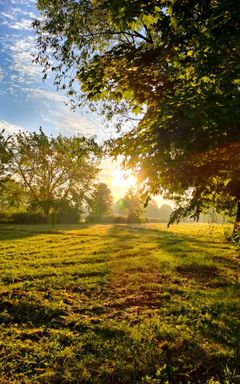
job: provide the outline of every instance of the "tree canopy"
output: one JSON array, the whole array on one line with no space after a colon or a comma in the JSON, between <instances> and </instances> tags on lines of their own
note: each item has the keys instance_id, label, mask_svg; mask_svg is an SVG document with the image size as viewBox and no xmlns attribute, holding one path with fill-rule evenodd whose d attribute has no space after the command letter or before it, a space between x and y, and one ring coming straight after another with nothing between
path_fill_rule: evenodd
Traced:
<instances>
[{"instance_id":1,"label":"tree canopy","mask_svg":"<svg viewBox=\"0 0 240 384\"><path fill-rule=\"evenodd\" d=\"M110 214L112 210L113 200L112 194L111 191L108 186L104 183L98 183L94 188L90 202L90 207L91 215L96 216L101 216L105 215Z\"/></svg>"},{"instance_id":2,"label":"tree canopy","mask_svg":"<svg viewBox=\"0 0 240 384\"><path fill-rule=\"evenodd\" d=\"M107 117L118 117L117 121L123 126L126 119L134 121L133 114L137 114L139 119L128 132L123 133L120 138L111 143L111 154L125 154L125 166L133 169L145 186L146 194L164 193L166 197L175 199L180 207L173 219L188 214L198 217L203 205L213 201L220 205L233 204L240 201L240 178L239 83L238 73L240 53L239 46L239 26L240 4L234 0L162 0L130 0L93 0L58 0L52 1L38 0L38 6L44 18L35 22L38 39L39 56L35 60L44 65L46 75L49 69L56 71L55 84L60 88L66 89L71 99L81 105L85 100L92 105L100 102Z\"/></svg>"},{"instance_id":3,"label":"tree canopy","mask_svg":"<svg viewBox=\"0 0 240 384\"><path fill-rule=\"evenodd\" d=\"M95 178L99 170L98 167L100 150L94 140L81 137L74 137L68 138L60 135L55 138L49 137L40 129L40 132L26 133L19 132L14 138L13 145L13 167L15 179L20 180L24 188L27 192L30 198L32 204L42 208L46 216L48 216L51 208L56 205L56 202L68 202L80 208L90 197Z\"/></svg>"}]
</instances>

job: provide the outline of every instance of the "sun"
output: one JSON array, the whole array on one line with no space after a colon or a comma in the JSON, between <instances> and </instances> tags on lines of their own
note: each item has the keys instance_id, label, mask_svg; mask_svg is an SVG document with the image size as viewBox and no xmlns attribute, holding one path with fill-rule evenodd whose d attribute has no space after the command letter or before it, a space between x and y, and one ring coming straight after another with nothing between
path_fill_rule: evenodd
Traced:
<instances>
[{"instance_id":1,"label":"sun","mask_svg":"<svg viewBox=\"0 0 240 384\"><path fill-rule=\"evenodd\" d=\"M115 169L113 172L113 176L112 181L113 186L120 186L126 188L130 188L135 186L137 182L136 178L130 173L119 169Z\"/></svg>"}]
</instances>

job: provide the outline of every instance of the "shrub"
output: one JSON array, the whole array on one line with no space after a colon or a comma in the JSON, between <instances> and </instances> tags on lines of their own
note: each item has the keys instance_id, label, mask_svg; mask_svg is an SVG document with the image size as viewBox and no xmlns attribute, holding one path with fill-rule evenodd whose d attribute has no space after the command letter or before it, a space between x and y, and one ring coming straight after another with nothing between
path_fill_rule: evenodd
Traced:
<instances>
[{"instance_id":1,"label":"shrub","mask_svg":"<svg viewBox=\"0 0 240 384\"><path fill-rule=\"evenodd\" d=\"M56 214L56 223L63 224L75 224L79 223L80 217L79 211L75 208L67 204L65 204L61 206L60 207Z\"/></svg>"},{"instance_id":2,"label":"shrub","mask_svg":"<svg viewBox=\"0 0 240 384\"><path fill-rule=\"evenodd\" d=\"M90 215L86 218L86 222L89 223L98 223L107 224L111 224L115 222L115 217L111 215L97 216L99 215Z\"/></svg>"},{"instance_id":3,"label":"shrub","mask_svg":"<svg viewBox=\"0 0 240 384\"><path fill-rule=\"evenodd\" d=\"M14 213L1 213L0 216L0 223L5 224L40 224L47 223L47 219L41 213L33 212L18 212Z\"/></svg>"}]
</instances>

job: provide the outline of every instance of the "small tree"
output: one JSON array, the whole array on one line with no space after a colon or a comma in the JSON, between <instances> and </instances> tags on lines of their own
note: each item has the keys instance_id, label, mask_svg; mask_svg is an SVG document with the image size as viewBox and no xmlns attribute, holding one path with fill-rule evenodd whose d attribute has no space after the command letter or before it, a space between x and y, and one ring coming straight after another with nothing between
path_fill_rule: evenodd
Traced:
<instances>
[{"instance_id":1,"label":"small tree","mask_svg":"<svg viewBox=\"0 0 240 384\"><path fill-rule=\"evenodd\" d=\"M144 209L144 213L148 218L153 219L153 218L156 219L159 217L159 210L157 202L155 200L151 199L148 203L148 204Z\"/></svg>"},{"instance_id":2,"label":"small tree","mask_svg":"<svg viewBox=\"0 0 240 384\"><path fill-rule=\"evenodd\" d=\"M128 208L128 222L133 223L137 223L141 222L141 217L140 219L143 210L144 204L140 193L132 188L130 188L125 196L126 207Z\"/></svg>"},{"instance_id":3,"label":"small tree","mask_svg":"<svg viewBox=\"0 0 240 384\"><path fill-rule=\"evenodd\" d=\"M158 213L160 219L165 222L169 222L170 217L173 211L172 207L171 206L167 204L164 204L159 208Z\"/></svg>"},{"instance_id":4,"label":"small tree","mask_svg":"<svg viewBox=\"0 0 240 384\"><path fill-rule=\"evenodd\" d=\"M91 215L96 216L102 216L110 214L112 211L113 199L111 191L108 186L104 183L100 183L96 185L96 186L91 199L90 204Z\"/></svg>"}]
</instances>

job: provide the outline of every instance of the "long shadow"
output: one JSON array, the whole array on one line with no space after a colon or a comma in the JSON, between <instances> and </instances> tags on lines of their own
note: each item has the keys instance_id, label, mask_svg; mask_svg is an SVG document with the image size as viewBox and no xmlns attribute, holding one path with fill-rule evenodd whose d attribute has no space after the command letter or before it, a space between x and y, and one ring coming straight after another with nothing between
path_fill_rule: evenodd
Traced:
<instances>
[{"instance_id":1,"label":"long shadow","mask_svg":"<svg viewBox=\"0 0 240 384\"><path fill-rule=\"evenodd\" d=\"M89 227L93 226L93 224L89 224L69 225L56 225L52 231L51 225L47 224L39 225L35 224L31 225L32 224L22 225L4 225L0 224L0 242L3 241L15 240L30 237L46 234L51 235L59 235L66 234L66 232L75 229L85 229Z\"/></svg>"},{"instance_id":2,"label":"long shadow","mask_svg":"<svg viewBox=\"0 0 240 384\"><path fill-rule=\"evenodd\" d=\"M2 299L0 305L0 318L1 322L12 324L28 324L28 327L38 327L42 325L47 325L50 327L58 328L64 325L61 319L65 313L63 309L58 308L54 309L50 307L47 307L38 303L28 300L27 297L23 298L20 296L21 300L17 299L10 301L7 299Z\"/></svg>"},{"instance_id":3,"label":"long shadow","mask_svg":"<svg viewBox=\"0 0 240 384\"><path fill-rule=\"evenodd\" d=\"M178 234L170 229L166 229L165 231L159 229L145 228L144 230L149 234L154 236L154 241L158 243L159 248L171 254L174 254L174 257L180 261L185 257L186 261L189 255L191 260L191 252L198 253L203 256L209 262L217 263L219 265L228 267L235 272L240 272L240 263L237 259L233 259L220 255L216 255L220 248L217 240L213 241L207 241L196 237L192 235ZM201 280L206 274L206 279L213 277L218 275L218 265L204 265L195 256L191 263L185 263L177 268L178 272L191 276L197 277L198 273ZM216 248L216 254L209 250L209 244L212 249Z\"/></svg>"},{"instance_id":4,"label":"long shadow","mask_svg":"<svg viewBox=\"0 0 240 384\"><path fill-rule=\"evenodd\" d=\"M127 251L133 241L157 244L158 247L176 259L177 263L170 269L167 277L161 281L160 263L159 270L154 272L160 274L160 279L156 281L160 290L162 285L164 290L169 290L169 295L159 297L154 290L154 284L152 292L138 292L137 287L135 292L128 293L128 285L131 277L128 272L125 281L123 276L119 277L119 287L122 279L122 298L121 302L113 286L112 306L118 308L121 312L130 311L133 318L133 308L137 307L136 317L140 317L146 309L159 309L159 316L167 316L164 322L175 318L177 323L181 317L192 330L193 334L200 332L202 338L227 348L232 348L233 352L232 356L223 358L221 363L236 368L240 358L239 333L240 335L240 304L238 300L240 293L240 285L238 281L223 274L223 267L231 269L233 274L240 272L240 265L238 261L217 253L221 248L215 239L211 244L212 250L208 249L208 242L191 235L183 234L176 234L172 229L166 230L137 226L121 226L117 225L110 230L109 236L115 238L116 244L120 243L123 249ZM209 363L211 356L206 356L206 366L211 370ZM173 285L179 285L180 290L171 290ZM208 299L204 292L208 294L210 289L213 295ZM149 277L146 270L144 282L148 282ZM197 340L191 339L192 346L198 344ZM152 257L146 249L146 259ZM216 244L216 254L214 250L214 244ZM137 268L132 274L138 273ZM184 284L186 284L186 290L184 293ZM179 277L176 282L176 273ZM174 274L174 280L170 277ZM206 264L202 258L206 259ZM199 252L199 261L197 255ZM181 298L176 296L180 294ZM151 276L149 282L151 283Z\"/></svg>"},{"instance_id":5,"label":"long shadow","mask_svg":"<svg viewBox=\"0 0 240 384\"><path fill-rule=\"evenodd\" d=\"M109 232L109 237L115 239L115 245L112 244L113 249L116 249L116 254L115 261L127 265L129 259L130 267L125 269L125 273L116 274L112 282L113 288L109 289L109 293L112 297L112 305L119 308L140 307L158 308L161 302L165 302L170 299L169 295L178 294L183 295L185 289L194 294L202 290L209 291L209 289L223 291L228 288L234 290L235 294L240 293L240 285L237 278L240 271L240 265L238 261L222 255L218 257L215 252L208 249L208 243L187 234L177 234L170 230L166 230L154 229L142 226L133 226L116 225L111 228ZM153 244L154 251L158 248L171 257L169 264L164 257L162 264L160 258L146 248L144 255L144 246L141 251L138 245L143 244ZM142 285L148 283L153 285L153 291L149 288L139 292L136 285L136 291L134 294L131 284L131 279L135 279L136 284ZM170 293L160 296L156 292L159 286L162 286L162 290ZM224 274L224 268L232 270L230 274ZM134 252L134 243L140 254ZM122 252L118 253L119 249L125 250L125 254ZM134 258L138 259L134 267ZM172 262L174 257L176 262ZM154 284L156 285L154 292ZM217 252L219 248L216 247Z\"/></svg>"},{"instance_id":6,"label":"long shadow","mask_svg":"<svg viewBox=\"0 0 240 384\"><path fill-rule=\"evenodd\" d=\"M190 327L194 336L200 331L203 338L211 342L234 347L234 357L230 358L212 355L203 348L197 337L190 338L170 349L171 358L178 365L179 355L187 367L197 365L196 369L191 370L192 383L200 383L205 373L209 378L222 370L222 366L229 364L235 369L235 359L237 355L237 335L240 331L240 322L237 322L240 305L232 305L227 302L220 304L216 293L216 300L195 302L196 292L206 285L215 289L222 288L223 293L228 286L240 291L239 284L223 278L219 267L219 262L235 271L239 265L235 260L222 256L218 259L215 253L203 247L205 241L186 234L177 234L173 231L154 229L141 226L114 225L109 229L108 236L114 240L111 244L113 255L112 262L116 262L112 277L110 268L110 276L111 280L109 286L100 294L99 299L104 307L100 314L103 319L106 314L111 315L110 319L119 322L129 321L131 325L144 323L147 315L162 319L163 324L176 323L183 321L184 325ZM174 283L171 279L171 269L165 277L158 262L159 269L149 273L152 266L157 259L146 248L146 254L141 255L143 264L146 257L146 265L150 259L149 268L141 269L139 254L132 252L134 243L138 250L138 244L145 243L152 243L171 255L176 251L174 255L179 262L174 268L173 273L179 275L181 284L181 277L186 278L188 282L197 282L197 284L187 285L187 295L181 293L182 297L177 299L178 292L169 291L169 295L158 295L162 288L166 292L169 286ZM110 339L122 335L111 329L96 326L94 333L100 337ZM127 256L132 263L134 257L138 258L136 269L127 269L125 274L122 270L117 271L117 264L128 263ZM131 278L139 273L143 275L142 285L138 287L136 280L131 286ZM196 255L198 251L207 258L206 264L198 264ZM156 326L156 339L164 341L168 336L157 335L157 327ZM154 283L148 291L144 290L144 283ZM212 280L220 278L223 286L217 286ZM185 260L189 257L190 263L186 260L182 264L182 253L186 253ZM126 343L126 336L123 332L121 343ZM122 253L117 254L121 248L126 253L124 258ZM194 251L195 258L193 264L191 255ZM152 345L152 356L154 356L154 343ZM155 282L158 286L158 292L155 291ZM183 384L190 381L181 379ZM154 363L150 360L149 367ZM208 260L213 263L208 264ZM214 265L214 260L218 265ZM161 348L158 353L162 353ZM171 382L181 382L176 380Z\"/></svg>"}]
</instances>

